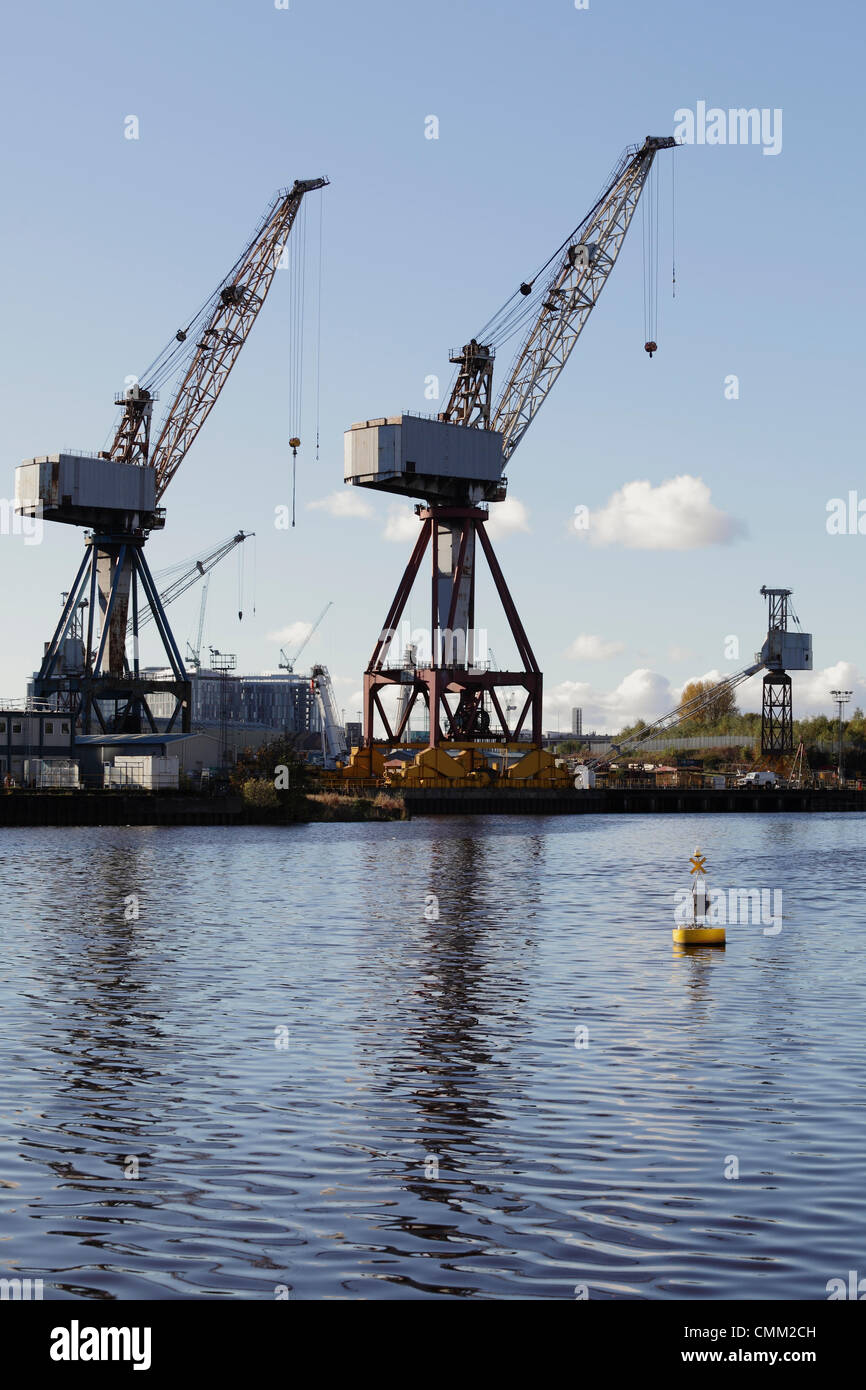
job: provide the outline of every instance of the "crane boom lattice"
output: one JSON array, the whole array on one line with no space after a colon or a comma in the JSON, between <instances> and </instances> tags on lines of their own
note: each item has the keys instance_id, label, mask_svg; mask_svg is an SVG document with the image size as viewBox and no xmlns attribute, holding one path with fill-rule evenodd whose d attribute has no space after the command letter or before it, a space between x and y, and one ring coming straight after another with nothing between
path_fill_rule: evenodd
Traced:
<instances>
[{"instance_id":1,"label":"crane boom lattice","mask_svg":"<svg viewBox=\"0 0 866 1390\"><path fill-rule=\"evenodd\" d=\"M629 148L620 160L609 187L557 255L538 297L540 302L536 317L516 357L491 418L491 424L503 437L503 460L507 463L562 371L615 264L657 152L677 145L673 137L647 137L643 146ZM522 290L532 292L533 285L523 285Z\"/></svg>"}]
</instances>

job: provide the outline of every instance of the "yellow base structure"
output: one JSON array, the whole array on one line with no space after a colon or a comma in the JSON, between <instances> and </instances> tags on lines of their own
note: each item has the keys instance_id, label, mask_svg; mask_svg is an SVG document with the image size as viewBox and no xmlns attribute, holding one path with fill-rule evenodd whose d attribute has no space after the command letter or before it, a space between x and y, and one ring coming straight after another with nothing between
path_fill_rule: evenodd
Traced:
<instances>
[{"instance_id":1,"label":"yellow base structure","mask_svg":"<svg viewBox=\"0 0 866 1390\"><path fill-rule=\"evenodd\" d=\"M548 751L534 748L523 757L508 770L507 781L533 787L573 787L573 776L563 767L557 766L556 758Z\"/></svg>"},{"instance_id":2,"label":"yellow base structure","mask_svg":"<svg viewBox=\"0 0 866 1390\"><path fill-rule=\"evenodd\" d=\"M681 926L673 929L672 934L673 941L679 944L692 945L726 945L726 935L724 927L693 927Z\"/></svg>"},{"instance_id":3,"label":"yellow base structure","mask_svg":"<svg viewBox=\"0 0 866 1390\"><path fill-rule=\"evenodd\" d=\"M499 765L506 761L506 753L516 750L523 752L524 745L491 744L485 747L448 742L438 747L427 747L418 752L412 763L386 769L383 755L379 747L353 747L347 765L338 764L335 771L324 775L323 782L367 784L371 782L398 787L480 788L493 787L504 791L528 788L572 788L574 777L546 750L531 748L503 773Z\"/></svg>"},{"instance_id":4,"label":"yellow base structure","mask_svg":"<svg viewBox=\"0 0 866 1390\"><path fill-rule=\"evenodd\" d=\"M345 765L339 765L335 776L345 781L364 781L375 779L380 781L384 779L384 759L382 753L376 748L368 748L352 747L349 763Z\"/></svg>"}]
</instances>

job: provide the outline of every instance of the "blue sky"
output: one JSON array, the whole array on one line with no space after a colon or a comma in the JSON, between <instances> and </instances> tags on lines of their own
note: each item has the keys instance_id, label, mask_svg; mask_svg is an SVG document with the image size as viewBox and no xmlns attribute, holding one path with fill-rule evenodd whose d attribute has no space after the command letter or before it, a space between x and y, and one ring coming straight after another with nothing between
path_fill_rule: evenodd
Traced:
<instances>
[{"instance_id":1,"label":"blue sky","mask_svg":"<svg viewBox=\"0 0 866 1390\"><path fill-rule=\"evenodd\" d=\"M828 536L826 502L865 489L861 416L863 350L862 9L854 3L687 4L557 0L406 4L390 0L295 0L283 11L270 1L48 4L8 12L2 82L5 294L3 448L9 498L19 460L67 447L102 448L124 376L140 372L225 274L278 186L323 173L323 277L320 458L315 460L315 314L309 315L297 528L276 531L273 508L288 500L289 290L280 276L214 412L166 495L168 526L148 547L154 570L209 548L238 527L256 531L256 612L237 622L237 564L229 558L211 582L206 638L253 671L275 667L282 632L334 605L304 655L329 664L347 714L410 546L383 536L392 503L374 496L370 518L342 518L310 505L342 490L342 433L355 419L434 407L423 395L428 374L448 385L448 350L467 340L584 216L624 146L673 129L676 110L708 106L782 109L782 152L768 157L755 145L686 146L657 161L661 210L659 353L643 354L641 230L637 222L569 365L508 468L525 525L500 539L499 555L546 678L550 727L577 702L599 728L663 712L685 679L746 664L764 635L762 584L787 586L814 641L816 675L795 678L795 710L830 708L829 685L848 684L865 703L866 642L859 619L866 536ZM42 545L0 536L0 574L5 594L2 696L21 694L82 552L77 530L47 525ZM722 544L699 521L691 549L635 548L613 537L605 546L578 539L570 523L577 503L599 513L627 483L703 479L711 506L738 524ZM671 301L670 161L677 159L677 299ZM197 625L197 591L170 610L181 645ZM502 660L509 654L500 616L492 607L478 616ZM319 201L307 206L308 245L319 240ZM743 661L725 660L724 640L738 635ZM138 116L139 140L124 139L126 116ZM725 377L739 377L739 400L725 399ZM438 116L439 139L425 139L425 117Z\"/></svg>"}]
</instances>

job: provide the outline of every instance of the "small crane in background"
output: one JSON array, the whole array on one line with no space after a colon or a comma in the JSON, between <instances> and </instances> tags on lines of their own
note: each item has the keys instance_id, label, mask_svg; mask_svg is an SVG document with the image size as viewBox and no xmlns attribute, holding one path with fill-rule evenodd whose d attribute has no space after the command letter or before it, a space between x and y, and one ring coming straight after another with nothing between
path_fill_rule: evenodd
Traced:
<instances>
[{"instance_id":1,"label":"small crane in background","mask_svg":"<svg viewBox=\"0 0 866 1390\"><path fill-rule=\"evenodd\" d=\"M201 600L196 641L194 647L187 641L187 650L189 663L195 670L199 670L201 666L201 652L206 608L210 579L209 573L204 582Z\"/></svg>"},{"instance_id":2,"label":"small crane in background","mask_svg":"<svg viewBox=\"0 0 866 1390\"><path fill-rule=\"evenodd\" d=\"M293 674L295 664L319 626L332 605L332 601L328 601L304 638L291 657L287 655L283 648L280 653L281 659L278 664L278 668Z\"/></svg>"}]
</instances>

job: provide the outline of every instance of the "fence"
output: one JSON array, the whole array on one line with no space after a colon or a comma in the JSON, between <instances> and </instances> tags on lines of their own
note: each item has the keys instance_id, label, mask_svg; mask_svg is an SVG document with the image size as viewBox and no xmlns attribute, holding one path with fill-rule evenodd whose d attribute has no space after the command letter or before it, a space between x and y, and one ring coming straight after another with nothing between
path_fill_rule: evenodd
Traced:
<instances>
[{"instance_id":1,"label":"fence","mask_svg":"<svg viewBox=\"0 0 866 1390\"><path fill-rule=\"evenodd\" d=\"M744 747L751 748L755 742L755 737L744 734L710 735L675 738L658 737L623 750L622 757L635 757L642 752L679 751L706 749L736 749ZM615 737L585 738L575 736L578 743L588 744L593 754L604 754L618 746ZM810 744L817 752L835 755L838 751L838 741ZM843 739L843 750L847 752L854 751L854 744Z\"/></svg>"}]
</instances>

